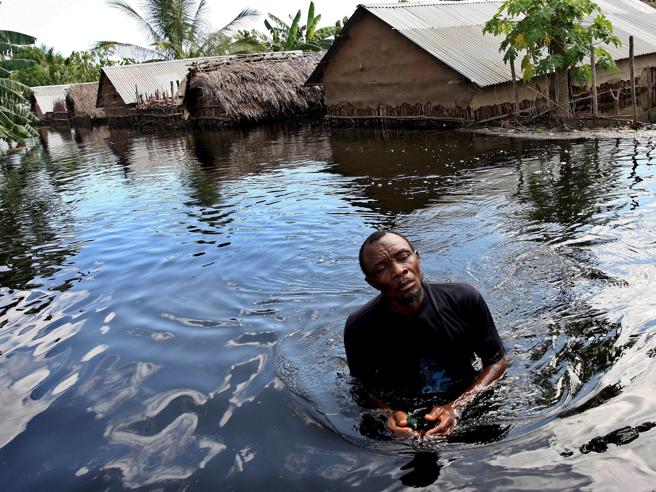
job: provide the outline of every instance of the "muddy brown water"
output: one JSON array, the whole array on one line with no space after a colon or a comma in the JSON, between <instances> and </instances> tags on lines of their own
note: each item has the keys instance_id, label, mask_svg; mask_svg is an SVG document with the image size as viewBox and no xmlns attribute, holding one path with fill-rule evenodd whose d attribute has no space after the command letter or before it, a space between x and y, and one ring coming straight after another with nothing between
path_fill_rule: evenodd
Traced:
<instances>
[{"instance_id":1,"label":"muddy brown water","mask_svg":"<svg viewBox=\"0 0 656 492\"><path fill-rule=\"evenodd\" d=\"M145 135L110 129L42 132L42 147L0 159L0 476L3 490L308 490L394 490L409 487L558 490L576 488L650 490L656 482L655 296L656 208L656 142L649 138L587 139L538 141L461 132L331 129L314 123L206 133ZM416 242L426 279L466 282L478 287L490 305L510 358L510 371L450 440L431 443L371 439L360 432L363 416L377 417L354 404L341 338L346 315L374 294L359 274L356 257L360 242L376 228L397 228Z\"/></svg>"}]
</instances>

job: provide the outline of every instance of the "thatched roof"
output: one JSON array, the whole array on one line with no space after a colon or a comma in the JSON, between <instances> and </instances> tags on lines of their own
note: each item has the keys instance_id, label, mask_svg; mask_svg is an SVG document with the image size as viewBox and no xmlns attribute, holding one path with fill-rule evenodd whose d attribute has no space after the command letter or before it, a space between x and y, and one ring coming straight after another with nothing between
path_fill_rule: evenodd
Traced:
<instances>
[{"instance_id":1,"label":"thatched roof","mask_svg":"<svg viewBox=\"0 0 656 492\"><path fill-rule=\"evenodd\" d=\"M66 108L71 113L74 118L99 119L105 118L105 111L101 108L96 108L96 104L98 89L98 82L92 82L88 83L72 84L66 89Z\"/></svg>"},{"instance_id":2,"label":"thatched roof","mask_svg":"<svg viewBox=\"0 0 656 492\"><path fill-rule=\"evenodd\" d=\"M204 63L191 67L184 86L184 102L186 113L192 118L212 118L233 123L254 122L319 111L323 109L323 89L319 87L305 87L304 83L321 58L321 54L306 54L299 52L290 52L249 56Z\"/></svg>"}]
</instances>

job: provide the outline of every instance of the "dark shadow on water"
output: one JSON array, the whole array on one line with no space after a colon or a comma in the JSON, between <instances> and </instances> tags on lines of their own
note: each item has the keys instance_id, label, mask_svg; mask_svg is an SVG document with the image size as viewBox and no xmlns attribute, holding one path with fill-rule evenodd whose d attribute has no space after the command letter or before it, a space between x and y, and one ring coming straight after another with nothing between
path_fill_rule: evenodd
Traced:
<instances>
[{"instance_id":1,"label":"dark shadow on water","mask_svg":"<svg viewBox=\"0 0 656 492\"><path fill-rule=\"evenodd\" d=\"M581 453L586 454L593 452L596 453L603 453L607 451L609 444L614 444L620 446L627 444L637 439L641 433L647 432L656 426L655 422L646 422L636 427L626 426L611 432L603 436L599 436L592 439L580 448Z\"/></svg>"},{"instance_id":2,"label":"dark shadow on water","mask_svg":"<svg viewBox=\"0 0 656 492\"><path fill-rule=\"evenodd\" d=\"M420 488L429 486L436 482L440 475L441 466L438 461L439 455L434 452L419 452L412 455L411 461L404 465L400 469L408 472L400 477L401 483L407 487Z\"/></svg>"}]
</instances>

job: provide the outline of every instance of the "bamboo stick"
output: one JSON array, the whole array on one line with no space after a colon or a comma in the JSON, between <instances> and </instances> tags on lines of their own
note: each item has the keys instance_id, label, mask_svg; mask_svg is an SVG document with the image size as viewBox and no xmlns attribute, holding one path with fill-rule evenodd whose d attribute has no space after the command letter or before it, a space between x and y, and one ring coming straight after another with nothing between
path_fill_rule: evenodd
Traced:
<instances>
[{"instance_id":1,"label":"bamboo stick","mask_svg":"<svg viewBox=\"0 0 656 492\"><path fill-rule=\"evenodd\" d=\"M638 120L637 113L637 103L635 82L634 65L634 39L632 34L629 39L629 47L630 69L630 74L631 90L633 105L633 124L636 125Z\"/></svg>"},{"instance_id":2,"label":"bamboo stick","mask_svg":"<svg viewBox=\"0 0 656 492\"><path fill-rule=\"evenodd\" d=\"M514 58L510 63L511 72L512 80L513 94L514 98L513 111L514 115L518 111L519 107L518 95L516 83L516 73L515 69Z\"/></svg>"},{"instance_id":3,"label":"bamboo stick","mask_svg":"<svg viewBox=\"0 0 656 492\"><path fill-rule=\"evenodd\" d=\"M590 47L590 58L591 72L592 96L593 122L593 126L596 127L596 118L599 114L598 105L598 99L596 79L596 68L594 47L591 42Z\"/></svg>"}]
</instances>

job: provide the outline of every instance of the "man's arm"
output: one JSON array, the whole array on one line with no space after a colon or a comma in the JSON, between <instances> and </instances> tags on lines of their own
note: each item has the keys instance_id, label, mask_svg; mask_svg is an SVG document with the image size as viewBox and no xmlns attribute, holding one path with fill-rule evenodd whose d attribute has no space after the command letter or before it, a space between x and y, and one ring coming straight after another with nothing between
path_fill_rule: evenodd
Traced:
<instances>
[{"instance_id":1,"label":"man's arm","mask_svg":"<svg viewBox=\"0 0 656 492\"><path fill-rule=\"evenodd\" d=\"M464 409L468 406L479 396L483 393L498 379L503 376L507 368L507 361L504 355L500 360L485 367L469 387L457 398L453 401L443 406L434 407L425 417L426 421L433 422L439 420L439 424L426 432L426 435L448 435L453 429L457 419Z\"/></svg>"}]
</instances>

